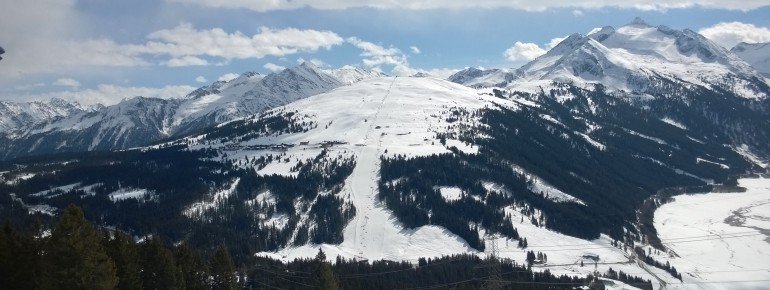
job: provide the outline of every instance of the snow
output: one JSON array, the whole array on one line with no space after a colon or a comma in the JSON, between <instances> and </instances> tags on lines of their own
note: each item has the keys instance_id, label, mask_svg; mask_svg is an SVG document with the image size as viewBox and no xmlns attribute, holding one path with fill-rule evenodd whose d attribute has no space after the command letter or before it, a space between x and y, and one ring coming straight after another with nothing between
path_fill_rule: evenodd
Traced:
<instances>
[{"instance_id":1,"label":"snow","mask_svg":"<svg viewBox=\"0 0 770 290\"><path fill-rule=\"evenodd\" d=\"M646 24L633 23L616 29L607 26L600 31L586 36L574 33L545 54L520 68L516 73L516 78L506 84L506 88L533 87L530 83L546 80L565 82L587 88L598 82L610 90L634 94L648 90L649 83L644 81L652 77L659 77L681 83L699 85L707 88L720 87L731 91L740 97L751 99L762 99L768 97L766 93L756 89L754 80L763 78L745 62L718 45L690 30L676 30L663 26L653 27ZM461 83L475 86L474 78ZM481 71L472 75L481 75L491 73L491 71Z\"/></svg>"},{"instance_id":2,"label":"snow","mask_svg":"<svg viewBox=\"0 0 770 290\"><path fill-rule=\"evenodd\" d=\"M625 131L630 134L633 135L646 139L647 139L662 145L667 145L667 141L666 143L664 140L646 135L629 129L626 129L624 128Z\"/></svg>"},{"instance_id":3,"label":"snow","mask_svg":"<svg viewBox=\"0 0 770 290\"><path fill-rule=\"evenodd\" d=\"M129 199L135 199L141 201L145 200L149 198L150 192L146 189L140 189L124 188L113 192L109 194L109 199L114 202L123 201Z\"/></svg>"},{"instance_id":4,"label":"snow","mask_svg":"<svg viewBox=\"0 0 770 290\"><path fill-rule=\"evenodd\" d=\"M749 161L763 168L768 168L769 164L767 160L760 157L752 152L751 151L747 144L742 144L741 146L737 147L733 147L733 150L737 153L741 155Z\"/></svg>"},{"instance_id":5,"label":"snow","mask_svg":"<svg viewBox=\"0 0 770 290\"><path fill-rule=\"evenodd\" d=\"M438 189L442 197L447 201L456 201L461 199L462 197L462 189L461 189L457 187L440 187L436 188Z\"/></svg>"},{"instance_id":6,"label":"snow","mask_svg":"<svg viewBox=\"0 0 770 290\"><path fill-rule=\"evenodd\" d=\"M684 283L699 283L678 285L673 281L668 282L670 287L688 289L696 285L701 289L724 289L728 284L736 288L753 289L767 289L767 282L745 282L724 284L711 282L765 280L770 279L770 259L766 258L770 250L770 178L758 178L756 179L739 179L739 185L748 189L744 193L714 193L676 196L674 201L661 206L655 213L654 223L659 235L671 256L667 259L683 274Z\"/></svg>"},{"instance_id":7,"label":"snow","mask_svg":"<svg viewBox=\"0 0 770 290\"><path fill-rule=\"evenodd\" d=\"M330 69L323 71L333 76L344 84L349 85L360 81L377 77L383 77L387 75L378 71L365 68L361 67L356 67L348 65L335 69Z\"/></svg>"},{"instance_id":8,"label":"snow","mask_svg":"<svg viewBox=\"0 0 770 290\"><path fill-rule=\"evenodd\" d=\"M710 163L718 166L724 169L728 169L730 168L728 165L721 163L713 161L708 160L703 158L697 157L696 159L696 163L700 163L702 162L706 163Z\"/></svg>"},{"instance_id":9,"label":"snow","mask_svg":"<svg viewBox=\"0 0 770 290\"><path fill-rule=\"evenodd\" d=\"M224 202L228 197L234 193L240 181L240 178L236 178L230 185L225 188L219 190L215 192L209 200L205 200L194 203L190 206L184 211L184 215L191 218L199 218L203 214L208 211L215 208Z\"/></svg>"},{"instance_id":10,"label":"snow","mask_svg":"<svg viewBox=\"0 0 770 290\"><path fill-rule=\"evenodd\" d=\"M479 149L476 145L463 142L453 139L447 139L446 142L446 147L449 148L454 147L466 154L477 154Z\"/></svg>"},{"instance_id":11,"label":"snow","mask_svg":"<svg viewBox=\"0 0 770 290\"><path fill-rule=\"evenodd\" d=\"M671 118L665 117L667 118L663 118L660 120L668 124L683 130L687 130L687 127L683 124Z\"/></svg>"},{"instance_id":12,"label":"snow","mask_svg":"<svg viewBox=\"0 0 770 290\"><path fill-rule=\"evenodd\" d=\"M548 183L548 182L537 176L516 165L512 166L513 171L525 177L531 184L529 188L532 192L541 194L544 197L555 202L573 202L578 204L585 205L582 201L562 191ZM488 190L491 188L487 188Z\"/></svg>"},{"instance_id":13,"label":"snow","mask_svg":"<svg viewBox=\"0 0 770 290\"><path fill-rule=\"evenodd\" d=\"M603 144L597 141L587 134L579 132L574 132L579 135L580 135L591 145L601 151L607 150L606 149L606 145Z\"/></svg>"},{"instance_id":14,"label":"snow","mask_svg":"<svg viewBox=\"0 0 770 290\"><path fill-rule=\"evenodd\" d=\"M341 256L362 259L416 260L421 257L435 257L457 253L471 253L475 252L465 241L442 227L432 225L411 229L404 228L376 197L379 177L380 157L397 155L418 156L450 152L448 147L455 147L467 153L476 153L477 147L449 138L443 146L437 137L437 133L453 132L455 123L474 125L479 121L473 118L459 120L452 123L446 121L453 108L460 108L470 112L497 104L516 109L518 104L491 96L479 94L476 90L431 77L398 77L394 78L375 78L362 81L354 85L341 87L329 92L304 99L275 110L298 111L299 115L310 116L319 126L306 132L253 140L251 144L318 144L328 141L336 141L335 145L326 147L330 155L343 154L353 155L356 165L351 175L345 182L342 191L338 194L355 206L356 214L343 231L343 242L338 245L308 245L283 249L272 253L259 253L289 260L298 257L315 256L319 247L324 249L329 257ZM304 154L305 146L296 146L288 149L285 153L294 163L295 154ZM459 188L443 190L450 199L457 198Z\"/></svg>"},{"instance_id":15,"label":"snow","mask_svg":"<svg viewBox=\"0 0 770 290\"><path fill-rule=\"evenodd\" d=\"M48 195L54 192L63 192L65 193L70 191L80 186L80 183L72 183L74 184L70 184L57 187L31 194L31 196L40 197L51 198L57 196L58 196L58 194L52 195Z\"/></svg>"},{"instance_id":16,"label":"snow","mask_svg":"<svg viewBox=\"0 0 770 290\"><path fill-rule=\"evenodd\" d=\"M16 176L5 181L6 184L13 185L18 184L18 182L30 179L38 174L34 173L21 173L17 175Z\"/></svg>"},{"instance_id":17,"label":"snow","mask_svg":"<svg viewBox=\"0 0 770 290\"><path fill-rule=\"evenodd\" d=\"M742 42L731 49L731 52L735 54L743 60L750 64L753 67L760 72L766 75L770 75L770 43L748 43Z\"/></svg>"}]
</instances>

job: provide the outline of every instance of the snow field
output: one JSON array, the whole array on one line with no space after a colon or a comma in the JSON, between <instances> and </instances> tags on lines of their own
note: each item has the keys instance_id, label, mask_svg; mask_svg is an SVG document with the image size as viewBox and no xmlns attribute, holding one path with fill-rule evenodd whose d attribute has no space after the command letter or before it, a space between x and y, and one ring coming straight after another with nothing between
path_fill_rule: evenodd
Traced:
<instances>
[{"instance_id":1,"label":"snow field","mask_svg":"<svg viewBox=\"0 0 770 290\"><path fill-rule=\"evenodd\" d=\"M669 260L681 272L685 283L698 283L679 285L673 282L668 285L675 288L722 289L728 288L762 289L770 289L770 253L770 178L740 179L739 185L749 190L742 193L716 193L676 196L674 201L661 206L655 213L655 226L663 243L668 249ZM757 282L714 283L722 281L754 281L765 280Z\"/></svg>"}]
</instances>

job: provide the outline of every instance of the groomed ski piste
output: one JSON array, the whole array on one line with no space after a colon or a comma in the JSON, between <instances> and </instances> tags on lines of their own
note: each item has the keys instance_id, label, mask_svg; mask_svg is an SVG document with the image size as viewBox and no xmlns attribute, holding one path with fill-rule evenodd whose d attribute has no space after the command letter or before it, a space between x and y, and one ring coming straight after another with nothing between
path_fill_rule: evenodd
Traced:
<instances>
[{"instance_id":1,"label":"groomed ski piste","mask_svg":"<svg viewBox=\"0 0 770 290\"><path fill-rule=\"evenodd\" d=\"M766 258L770 250L770 178L739 179L739 186L747 188L747 192L735 193L713 193L675 196L675 201L661 206L655 213L655 226L664 246L668 249L668 253L663 253L679 271L683 273L683 284L676 281L669 281L669 288L680 289L770 289L770 259Z\"/></svg>"}]
</instances>

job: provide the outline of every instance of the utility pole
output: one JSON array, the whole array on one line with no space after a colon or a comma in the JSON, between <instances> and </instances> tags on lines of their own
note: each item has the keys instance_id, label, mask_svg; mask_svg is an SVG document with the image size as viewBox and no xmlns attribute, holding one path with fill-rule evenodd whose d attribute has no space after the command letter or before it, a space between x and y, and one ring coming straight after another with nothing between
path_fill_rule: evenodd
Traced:
<instances>
[{"instance_id":1,"label":"utility pole","mask_svg":"<svg viewBox=\"0 0 770 290\"><path fill-rule=\"evenodd\" d=\"M491 253L480 264L475 267L478 271L480 277L479 278L483 280L482 289L502 289L506 284L503 280L501 273L501 265L498 254L499 250L496 237L490 234L486 234L484 238L484 244L485 246L489 245L491 249Z\"/></svg>"}]
</instances>

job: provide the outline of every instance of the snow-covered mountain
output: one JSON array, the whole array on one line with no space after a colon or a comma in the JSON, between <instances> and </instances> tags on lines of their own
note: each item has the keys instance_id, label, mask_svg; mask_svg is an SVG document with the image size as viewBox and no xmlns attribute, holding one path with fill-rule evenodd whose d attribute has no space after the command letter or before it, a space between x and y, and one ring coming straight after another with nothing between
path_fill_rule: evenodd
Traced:
<instances>
[{"instance_id":1,"label":"snow-covered mountain","mask_svg":"<svg viewBox=\"0 0 770 290\"><path fill-rule=\"evenodd\" d=\"M758 71L766 76L770 76L770 43L749 43L741 42L730 50L733 53L748 63Z\"/></svg>"},{"instance_id":2,"label":"snow-covered mountain","mask_svg":"<svg viewBox=\"0 0 770 290\"><path fill-rule=\"evenodd\" d=\"M0 101L0 134L16 131L21 131L33 125L79 113L97 110L103 108L100 106L84 106L74 102L70 102L57 98L46 101L22 102L16 102Z\"/></svg>"},{"instance_id":3,"label":"snow-covered mountain","mask_svg":"<svg viewBox=\"0 0 770 290\"><path fill-rule=\"evenodd\" d=\"M197 91L181 104L171 123L175 135L185 134L231 120L259 113L267 109L290 103L296 100L331 90L344 84L344 82L309 62L305 62L298 66L285 69L277 73L264 76L254 73L246 73L226 83L215 83L210 86Z\"/></svg>"},{"instance_id":4,"label":"snow-covered mountain","mask_svg":"<svg viewBox=\"0 0 770 290\"><path fill-rule=\"evenodd\" d=\"M644 94L662 96L671 95L670 85L689 87L696 86L712 90L726 90L737 96L752 99L767 99L770 94L770 88L762 75L739 57L690 29L678 30L663 26L651 26L637 17L630 23L617 29L607 26L589 35L572 34L546 53L516 70L513 76L504 77L496 70L479 71L471 69L455 74L450 80L473 87L485 86L510 87L537 87L538 83L554 81L571 83L582 86L600 84L608 89L633 94ZM490 76L496 76L491 82L486 80Z\"/></svg>"},{"instance_id":5,"label":"snow-covered mountain","mask_svg":"<svg viewBox=\"0 0 770 290\"><path fill-rule=\"evenodd\" d=\"M500 69L491 69L487 70L471 67L470 67L453 74L447 80L457 83L476 88L489 87L498 87L503 86L513 80L514 74L506 70Z\"/></svg>"},{"instance_id":6,"label":"snow-covered mountain","mask_svg":"<svg viewBox=\"0 0 770 290\"><path fill-rule=\"evenodd\" d=\"M377 77L382 77L387 75L379 71L374 70L361 67L357 67L348 65L341 67L342 68L323 70L333 76L344 84L349 85L360 81Z\"/></svg>"},{"instance_id":7,"label":"snow-covered mountain","mask_svg":"<svg viewBox=\"0 0 770 290\"><path fill-rule=\"evenodd\" d=\"M138 237L153 231L177 241L186 239L207 245L213 233L246 252L287 260L315 255L320 247L329 255L361 259L411 260L459 253L484 254L494 250L503 257L520 260L528 249L548 251L550 270L585 275L592 273L595 267L570 267L578 261L596 261L600 272L610 268L635 273L645 273L634 260L633 245L641 240L636 213L643 201L662 188L690 186L701 188L728 181L731 175L758 170L768 151L767 117L742 106L741 98L721 98L713 105L748 113L743 119L726 113L720 116L764 127L756 137L760 145L734 146L734 131L720 123L713 123L700 116L701 105L677 106L665 113L628 102L602 89L555 83L537 93L507 89L494 95L490 89L475 89L431 77L379 77L340 87L254 115L209 128L195 135L135 150L58 161L46 159L43 171L28 163L2 175L8 189L16 193L20 204L52 211L71 202L88 201L87 211L110 225L131 230ZM126 192L143 193L136 198L114 199ZM557 245L582 245L552 251ZM648 106L659 108L665 103L649 102Z\"/></svg>"},{"instance_id":8,"label":"snow-covered mountain","mask_svg":"<svg viewBox=\"0 0 770 290\"><path fill-rule=\"evenodd\" d=\"M8 139L0 139L0 144L4 145L2 152L2 158L12 158L17 156L34 155L46 153L101 150L109 150L139 146L168 137L167 129L169 120L180 100L168 100L152 98L136 97L96 111L86 111L77 113L36 125L26 130L18 136Z\"/></svg>"},{"instance_id":9,"label":"snow-covered mountain","mask_svg":"<svg viewBox=\"0 0 770 290\"><path fill-rule=\"evenodd\" d=\"M29 124L40 124L14 136L0 140L8 146L0 151L3 158L58 152L123 149L147 144L175 136L181 136L205 129L232 120L260 113L268 109L287 104L303 98L325 92L340 86L382 75L371 70L347 66L336 70L324 70L309 62L265 76L252 72L245 73L230 81L219 81L198 89L179 100L166 100L147 98L130 99L115 105L98 110L81 111L77 114L59 115ZM14 119L8 118L9 127L18 128L16 120L23 123L26 117L22 116ZM42 117L47 114L35 114Z\"/></svg>"}]
</instances>

